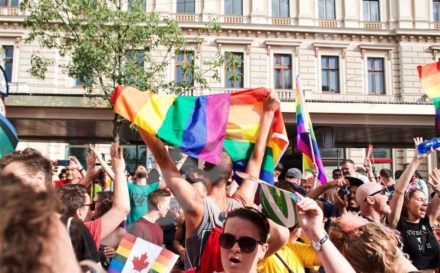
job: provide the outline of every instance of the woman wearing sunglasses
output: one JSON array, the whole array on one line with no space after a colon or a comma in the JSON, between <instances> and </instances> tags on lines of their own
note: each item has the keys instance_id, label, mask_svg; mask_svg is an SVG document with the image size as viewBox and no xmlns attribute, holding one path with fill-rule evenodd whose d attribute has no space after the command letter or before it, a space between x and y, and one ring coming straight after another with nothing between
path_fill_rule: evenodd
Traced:
<instances>
[{"instance_id":1,"label":"woman wearing sunglasses","mask_svg":"<svg viewBox=\"0 0 440 273\"><path fill-rule=\"evenodd\" d=\"M403 251L409 255L415 267L419 270L423 270L423 272L432 272L440 266L440 248L432 229L431 224L438 216L440 209L440 172L435 169L431 175L432 181L428 182L432 187L435 193L430 203L426 199L425 195L421 189L416 188L406 192L412 176L422 161L427 157L429 153L419 155L417 151L417 145L423 141L421 138L414 139L416 146L415 153L412 161L404 171L395 187L395 192L391 204L391 213L389 217L390 226L399 230L403 239Z\"/></svg>"}]
</instances>

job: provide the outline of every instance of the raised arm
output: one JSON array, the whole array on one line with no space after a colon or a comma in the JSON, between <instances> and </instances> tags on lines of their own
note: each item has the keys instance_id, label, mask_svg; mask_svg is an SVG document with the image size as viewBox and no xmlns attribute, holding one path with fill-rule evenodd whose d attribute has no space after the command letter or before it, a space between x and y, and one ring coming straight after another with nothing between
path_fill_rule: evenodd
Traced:
<instances>
[{"instance_id":1,"label":"raised arm","mask_svg":"<svg viewBox=\"0 0 440 273\"><path fill-rule=\"evenodd\" d=\"M310 191L306 196L310 198L315 200L315 199L319 198L319 196L328 190L332 188L338 187L342 187L346 185L347 184L347 180L342 177L337 180L332 181L325 184L323 184Z\"/></svg>"},{"instance_id":2,"label":"raised arm","mask_svg":"<svg viewBox=\"0 0 440 273\"><path fill-rule=\"evenodd\" d=\"M400 219L403 204L404 200L404 195L413 175L419 166L422 161L426 158L428 154L419 155L417 151L417 145L423 141L423 139L418 137L419 138L414 138L415 150L413 158L411 162L404 171L400 177L398 183L395 184L395 191L393 197L390 202L391 213L388 216L388 222L392 228L396 227Z\"/></svg>"},{"instance_id":3,"label":"raised arm","mask_svg":"<svg viewBox=\"0 0 440 273\"><path fill-rule=\"evenodd\" d=\"M123 222L130 211L130 203L127 183L125 179L125 161L124 161L122 148L120 148L118 144L112 143L110 150L112 161L112 168L115 175L114 180L114 198L112 206L110 210L101 217L101 239L105 237L113 231Z\"/></svg>"},{"instance_id":4,"label":"raised arm","mask_svg":"<svg viewBox=\"0 0 440 273\"><path fill-rule=\"evenodd\" d=\"M371 162L368 158L365 158L364 162L364 166L366 170L369 181L372 182L376 183L377 182L374 174Z\"/></svg>"},{"instance_id":5,"label":"raised arm","mask_svg":"<svg viewBox=\"0 0 440 273\"><path fill-rule=\"evenodd\" d=\"M432 223L439 217L440 213L440 173L439 169L433 169L433 170L430 176L432 181L428 181L428 182L431 186L434 192L434 195L428 207L428 213L430 221L430 223Z\"/></svg>"},{"instance_id":6,"label":"raised arm","mask_svg":"<svg viewBox=\"0 0 440 273\"><path fill-rule=\"evenodd\" d=\"M92 153L93 153L96 159L101 165L103 169L110 178L112 180L114 180L115 175L113 171L109 165L105 162L101 155L97 150L95 145L91 144L89 144L89 148L91 152Z\"/></svg>"},{"instance_id":7,"label":"raised arm","mask_svg":"<svg viewBox=\"0 0 440 273\"><path fill-rule=\"evenodd\" d=\"M255 177L259 177L263 160L265 154L268 137L271 127L275 112L279 108L280 102L277 94L272 90L264 100L263 104L264 106L262 116L260 122L260 127L254 149L249 160L246 168L246 172L251 175ZM245 202L244 206L252 206L254 202L255 195L259 184L252 181L244 180L234 195L235 199L243 200Z\"/></svg>"},{"instance_id":8,"label":"raised arm","mask_svg":"<svg viewBox=\"0 0 440 273\"><path fill-rule=\"evenodd\" d=\"M288 228L285 227L277 224L271 220L269 219L268 219L270 227L268 242L269 247L264 257L268 257L273 254L281 248L288 242L290 235Z\"/></svg>"},{"instance_id":9,"label":"raised arm","mask_svg":"<svg viewBox=\"0 0 440 273\"><path fill-rule=\"evenodd\" d=\"M155 137L139 129L139 131L144 141L152 153L156 161L159 166L167 187L169 188L185 212L191 214L201 216L203 213L203 201L195 189L180 174L177 168L168 153L162 141Z\"/></svg>"},{"instance_id":10,"label":"raised arm","mask_svg":"<svg viewBox=\"0 0 440 273\"><path fill-rule=\"evenodd\" d=\"M309 198L303 198L297 205L300 226L308 238L314 241L320 241L326 234L323 224L323 214L317 203L313 200ZM321 249L317 253L320 259L315 259L316 262L322 262L326 273L355 273L355 271L351 265L328 238L327 241L323 243Z\"/></svg>"}]
</instances>

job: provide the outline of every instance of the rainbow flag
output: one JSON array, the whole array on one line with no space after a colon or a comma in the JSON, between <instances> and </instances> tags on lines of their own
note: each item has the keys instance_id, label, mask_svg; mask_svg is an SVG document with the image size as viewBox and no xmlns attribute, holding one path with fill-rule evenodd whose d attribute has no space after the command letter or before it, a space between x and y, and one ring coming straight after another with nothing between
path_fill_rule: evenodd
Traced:
<instances>
[{"instance_id":1,"label":"rainbow flag","mask_svg":"<svg viewBox=\"0 0 440 273\"><path fill-rule=\"evenodd\" d=\"M312 172L313 162L313 158L318 169L318 180L323 184L327 182L326 174L320 155L310 116L306 108L305 102L304 100L300 82L300 78L301 77L297 76L296 83L296 112L297 134L297 148L303 155L303 170L306 171Z\"/></svg>"},{"instance_id":2,"label":"rainbow flag","mask_svg":"<svg viewBox=\"0 0 440 273\"><path fill-rule=\"evenodd\" d=\"M108 271L108 273L137 273L141 272L150 273L166 273L170 272L177 260L179 256L168 250L137 237L131 234L127 233L120 242L115 255L111 261Z\"/></svg>"},{"instance_id":3,"label":"rainbow flag","mask_svg":"<svg viewBox=\"0 0 440 273\"><path fill-rule=\"evenodd\" d=\"M436 62L422 66L418 66L417 68L422 88L427 96L432 100L435 108L435 126L437 131L440 131L440 62Z\"/></svg>"},{"instance_id":4,"label":"rainbow flag","mask_svg":"<svg viewBox=\"0 0 440 273\"><path fill-rule=\"evenodd\" d=\"M2 113L0 113L0 157L1 157L6 154L10 153L14 151L18 143L18 137L16 131L14 127L5 116L4 117Z\"/></svg>"},{"instance_id":5,"label":"rainbow flag","mask_svg":"<svg viewBox=\"0 0 440 273\"><path fill-rule=\"evenodd\" d=\"M264 88L251 89L233 93L216 94L201 96L189 96L159 95L148 92L143 92L131 87L118 86L111 99L114 105L114 111L130 121L146 132L157 136L165 142L173 146L179 147L183 152L191 156L217 165L221 158L221 152L223 148L232 158L235 170L244 170L252 152L259 128L260 119L263 112L263 100L268 94L268 90ZM278 162L288 145L288 140L281 112L277 110L272 126L260 177L264 180L273 183L273 173L274 167Z\"/></svg>"}]
</instances>

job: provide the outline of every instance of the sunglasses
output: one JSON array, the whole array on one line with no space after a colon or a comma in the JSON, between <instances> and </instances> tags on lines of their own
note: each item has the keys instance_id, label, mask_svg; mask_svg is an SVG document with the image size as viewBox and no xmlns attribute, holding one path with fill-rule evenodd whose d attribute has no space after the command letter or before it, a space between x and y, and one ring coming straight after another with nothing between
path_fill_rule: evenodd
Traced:
<instances>
[{"instance_id":1,"label":"sunglasses","mask_svg":"<svg viewBox=\"0 0 440 273\"><path fill-rule=\"evenodd\" d=\"M372 196L376 195L380 193L380 194L384 195L388 194L388 189L384 188L382 188L382 189L373 193L372 193L369 195L367 196ZM367 199L366 197L365 200Z\"/></svg>"},{"instance_id":2,"label":"sunglasses","mask_svg":"<svg viewBox=\"0 0 440 273\"><path fill-rule=\"evenodd\" d=\"M94 211L95 209L95 202L93 202L89 204L84 204L83 207L85 206L89 206L90 208L90 210Z\"/></svg>"},{"instance_id":3,"label":"sunglasses","mask_svg":"<svg viewBox=\"0 0 440 273\"><path fill-rule=\"evenodd\" d=\"M258 241L253 238L246 236L239 237L238 239L233 235L229 233L221 233L219 237L219 242L221 247L228 250L232 248L236 242L237 242L240 249L243 253L252 253L255 249L257 246L257 244L264 244L264 242L262 241Z\"/></svg>"}]
</instances>

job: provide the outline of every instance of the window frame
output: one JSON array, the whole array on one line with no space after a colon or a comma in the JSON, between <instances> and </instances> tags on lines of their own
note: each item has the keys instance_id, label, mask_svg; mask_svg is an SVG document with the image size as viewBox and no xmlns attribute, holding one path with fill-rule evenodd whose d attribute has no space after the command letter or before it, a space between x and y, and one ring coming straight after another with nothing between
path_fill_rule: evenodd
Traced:
<instances>
[{"instance_id":1,"label":"window frame","mask_svg":"<svg viewBox=\"0 0 440 273\"><path fill-rule=\"evenodd\" d=\"M244 61L245 55L243 52L237 51L225 51L224 54L228 54L241 55L241 62L240 66L241 72L241 76L239 84L240 86L237 87L236 85L237 81L230 81L230 79L228 77L227 64L225 64L224 69L225 81L225 85L224 83L225 88L238 89L244 88ZM232 67L233 70L237 69L237 67ZM228 86L229 81L231 84L231 86Z\"/></svg>"},{"instance_id":2,"label":"window frame","mask_svg":"<svg viewBox=\"0 0 440 273\"><path fill-rule=\"evenodd\" d=\"M381 22L381 17L380 10L381 12L380 4L381 4L380 0L364 0L362 1L362 5L363 13L362 11L363 20L367 22ZM377 20L373 20L371 17L371 2L376 2L377 4L377 16L378 16ZM368 18L365 17L365 3L368 2L368 8L369 6L368 13Z\"/></svg>"},{"instance_id":3,"label":"window frame","mask_svg":"<svg viewBox=\"0 0 440 273\"><path fill-rule=\"evenodd\" d=\"M177 0L176 3L176 13L187 14L195 14L196 6L196 1L194 0ZM188 11L187 9L187 5L188 5L190 4L194 5L192 7L193 10L192 11ZM183 11L179 11L179 6L181 5L185 6L184 7Z\"/></svg>"},{"instance_id":4,"label":"window frame","mask_svg":"<svg viewBox=\"0 0 440 273\"><path fill-rule=\"evenodd\" d=\"M368 56L367 58L366 56L367 80L367 85L368 95L387 95L386 73L386 61L384 57L382 57ZM373 86L370 86L370 80L369 82L370 77L370 73L373 73L373 75L376 75L376 73L382 73L382 85L383 91L382 93L378 93L376 89L375 77L373 77L373 81L374 83ZM373 59L373 65L375 64L375 60L381 60L382 62L382 70L375 70L377 69L370 70L369 65L369 61Z\"/></svg>"},{"instance_id":5,"label":"window frame","mask_svg":"<svg viewBox=\"0 0 440 273\"><path fill-rule=\"evenodd\" d=\"M1 45L2 49L3 47L4 55L4 60L3 58L4 64L4 68L8 83L12 82L12 79L14 75L14 62L15 46L11 45ZM7 47L8 48L12 49L12 56L7 56L6 51L7 51ZM7 64L9 63L11 67L10 70L7 68Z\"/></svg>"},{"instance_id":6,"label":"window frame","mask_svg":"<svg viewBox=\"0 0 440 273\"><path fill-rule=\"evenodd\" d=\"M318 18L321 20L336 20L337 17L336 10L337 3L336 2L337 0L318 0L318 5L317 4L318 14ZM333 3L333 14L332 18L329 18L327 8L327 1L332 1ZM322 1L324 2L324 18L321 17L321 15L320 11L321 11L319 7L320 6L319 3Z\"/></svg>"},{"instance_id":7,"label":"window frame","mask_svg":"<svg viewBox=\"0 0 440 273\"><path fill-rule=\"evenodd\" d=\"M195 52L191 50L187 50L187 51L180 52L176 55L175 60L175 81L178 85L184 83L182 82L186 82L190 84L190 86L194 86L194 79L190 77L190 81L187 81L187 79L188 75L186 75L186 71L182 71L183 73L182 77L182 81L179 81L178 83L177 76L177 70L179 66L192 63L193 64L194 64L194 60ZM182 59L184 61L178 61L178 55L181 55L179 54L183 54ZM190 55L192 56L192 62L189 62L187 56Z\"/></svg>"},{"instance_id":8,"label":"window frame","mask_svg":"<svg viewBox=\"0 0 440 273\"><path fill-rule=\"evenodd\" d=\"M290 0L271 0L272 16L272 17L279 18L289 18L290 16ZM282 6L282 1L287 1L287 7L286 12L287 10L287 15L283 15L282 12L283 11ZM272 1L277 1L277 9L278 15L275 16L274 12L275 12L274 6L274 2Z\"/></svg>"},{"instance_id":9,"label":"window frame","mask_svg":"<svg viewBox=\"0 0 440 273\"><path fill-rule=\"evenodd\" d=\"M273 77L274 81L273 83L274 89L279 90L289 90L293 89L294 85L293 84L293 59L291 54L283 53L274 53L272 57L273 63ZM285 73L280 73L281 79L280 78L281 88L277 88L276 83L276 73L275 73L278 69L282 72L286 70L290 70L290 87L286 88L284 85L285 81L284 80L284 74ZM289 66L283 66L284 58L285 57L289 57L290 61L290 62ZM280 65L277 65L275 59L278 56L280 56Z\"/></svg>"},{"instance_id":10,"label":"window frame","mask_svg":"<svg viewBox=\"0 0 440 273\"><path fill-rule=\"evenodd\" d=\"M243 0L224 0L224 15L229 16L243 16L243 12L244 6ZM236 1L240 1L241 12L236 14L234 9L235 5L234 5ZM232 13L228 13L226 9L227 3L225 2L230 1L232 2Z\"/></svg>"},{"instance_id":11,"label":"window frame","mask_svg":"<svg viewBox=\"0 0 440 273\"><path fill-rule=\"evenodd\" d=\"M340 64L340 60L339 56L331 55L321 55L320 57L320 61L321 67L320 65L321 71L321 92L339 94L341 94L341 87L340 80L341 82L340 75L340 69L341 65ZM328 81L329 83L331 78L330 76L332 71L336 71L337 73L336 77L337 85L337 90L335 91L327 90L323 90L323 75L324 69L327 73ZM333 68L329 67L330 59L332 58L336 58L336 64L337 64L336 68ZM327 67L322 67L322 62L325 57L327 60ZM330 88L331 84L329 84L329 89L332 89Z\"/></svg>"},{"instance_id":12,"label":"window frame","mask_svg":"<svg viewBox=\"0 0 440 273\"><path fill-rule=\"evenodd\" d=\"M17 0L17 5L11 5L11 2L15 1L13 0L3 0L7 3L3 4L0 1L0 7L18 8L19 8L20 4L20 2L21 1Z\"/></svg>"},{"instance_id":13,"label":"window frame","mask_svg":"<svg viewBox=\"0 0 440 273\"><path fill-rule=\"evenodd\" d=\"M440 23L440 0L433 0L432 3L432 15L433 19L432 21L436 23ZM437 3L438 8L437 19L435 16L436 13L434 12L436 11L435 7L435 3Z\"/></svg>"}]
</instances>

